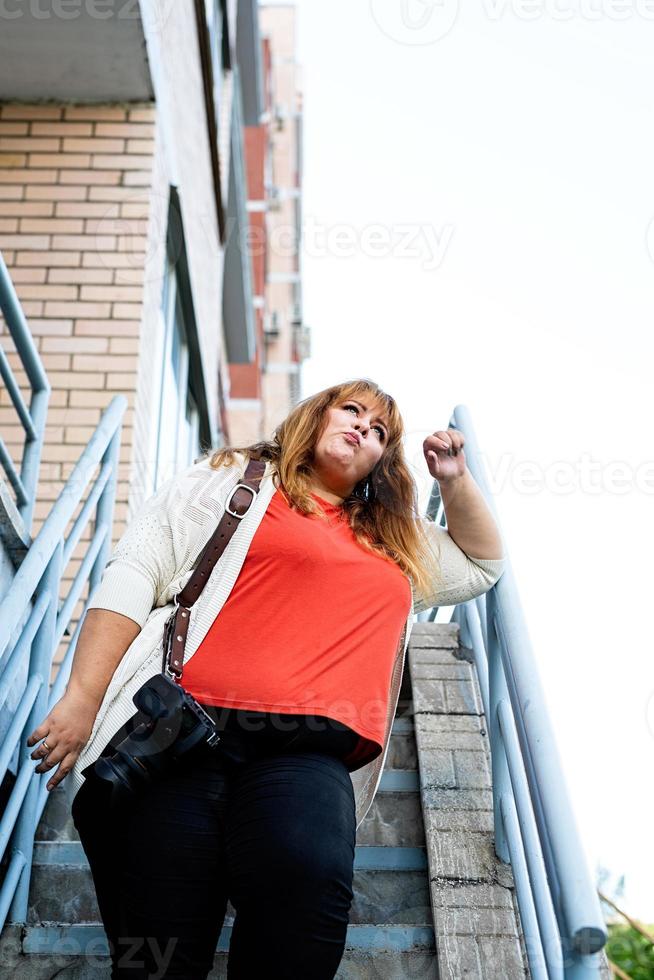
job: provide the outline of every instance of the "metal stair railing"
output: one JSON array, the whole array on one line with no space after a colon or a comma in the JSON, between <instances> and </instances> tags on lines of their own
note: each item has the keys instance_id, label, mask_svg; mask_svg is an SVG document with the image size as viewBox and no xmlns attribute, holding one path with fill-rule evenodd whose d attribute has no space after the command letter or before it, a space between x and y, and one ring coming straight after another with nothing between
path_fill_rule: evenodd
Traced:
<instances>
[{"instance_id":1,"label":"metal stair railing","mask_svg":"<svg viewBox=\"0 0 654 980\"><path fill-rule=\"evenodd\" d=\"M17 509L28 533L31 526L50 391L50 386L4 260L0 252L0 308L29 381L32 394L28 410L6 355L0 347L0 373L25 433L22 462L19 473L0 435L0 462L15 493Z\"/></svg>"},{"instance_id":2,"label":"metal stair railing","mask_svg":"<svg viewBox=\"0 0 654 980\"><path fill-rule=\"evenodd\" d=\"M30 758L33 749L26 744L27 737L47 715L64 693L84 615L83 610L51 688L50 679L53 658L87 581L90 587L85 608L99 582L110 551L122 419L128 402L122 394L114 396L36 537L30 542L9 587L0 600L0 711L27 664L27 679L0 750L0 780L4 779L13 756L18 749L18 765L15 780L0 818L0 858L6 859L0 889L0 931L7 921L26 923L34 836L48 796L46 785L51 773L35 774L36 761ZM20 515L28 529L32 518L50 386L5 265L0 254L0 302L5 320L33 389L28 412L7 358L0 353L0 372L25 429L26 439L20 476L0 440L1 461L16 492ZM58 601L62 577L73 552L92 517L93 532L61 608ZM66 537L66 529L87 490L87 496Z\"/></svg>"},{"instance_id":3,"label":"metal stair railing","mask_svg":"<svg viewBox=\"0 0 654 980\"><path fill-rule=\"evenodd\" d=\"M497 858L511 864L525 943L532 980L597 980L601 974L601 951L608 936L595 887L591 879L569 795L515 581L505 545L506 566L503 575L487 593L455 607L450 621L459 623L461 642L472 651L490 737L495 843ZM448 425L464 434L467 465L502 531L482 465L470 412L465 405L457 405ZM436 480L427 507L427 516L446 527L446 517ZM434 622L438 611L436 607L425 618Z\"/></svg>"}]
</instances>

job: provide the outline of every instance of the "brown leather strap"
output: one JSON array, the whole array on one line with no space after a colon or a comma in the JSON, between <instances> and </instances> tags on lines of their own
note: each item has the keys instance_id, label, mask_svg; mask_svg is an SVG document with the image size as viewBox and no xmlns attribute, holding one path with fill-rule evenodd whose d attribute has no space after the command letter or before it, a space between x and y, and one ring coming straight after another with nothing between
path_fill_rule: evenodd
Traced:
<instances>
[{"instance_id":1,"label":"brown leather strap","mask_svg":"<svg viewBox=\"0 0 654 980\"><path fill-rule=\"evenodd\" d=\"M226 504L224 513L215 531L203 550L194 572L178 595L174 597L176 608L164 625L164 644L163 671L178 681L182 677L184 652L190 618L189 608L194 604L209 578L216 563L224 551L242 518L248 511L259 488L260 482L265 470L265 460L250 459L242 479L233 490Z\"/></svg>"}]
</instances>

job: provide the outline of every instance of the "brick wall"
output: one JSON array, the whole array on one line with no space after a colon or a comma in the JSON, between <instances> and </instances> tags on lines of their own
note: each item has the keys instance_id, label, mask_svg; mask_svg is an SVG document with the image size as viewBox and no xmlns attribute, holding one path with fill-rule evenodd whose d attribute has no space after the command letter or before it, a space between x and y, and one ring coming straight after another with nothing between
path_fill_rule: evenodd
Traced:
<instances>
[{"instance_id":1,"label":"brick wall","mask_svg":"<svg viewBox=\"0 0 654 980\"><path fill-rule=\"evenodd\" d=\"M0 104L0 245L52 387L33 531L37 532L113 396L121 391L129 401L123 424L114 541L123 532L127 513L133 450L134 415L139 368L145 270L148 245L153 160L155 155L155 108L150 104L67 106ZM0 389L0 428L15 464L19 467L24 435L5 389ZM29 398L25 375L4 325L0 323L1 340L24 395ZM71 557L62 591L75 574L89 538L86 534ZM156 236L165 238L165 228L157 227ZM138 414L147 415L147 404L142 403ZM55 662L64 654L62 645ZM74 623L82 609L77 606Z\"/></svg>"},{"instance_id":2,"label":"brick wall","mask_svg":"<svg viewBox=\"0 0 654 980\"><path fill-rule=\"evenodd\" d=\"M33 534L37 532L112 397L119 392L127 397L119 470L113 543L150 491L161 340L160 316L170 184L177 183L182 209L190 283L210 416L216 421L224 408L219 389L228 394L229 378L224 352L221 313L223 253L219 240L193 0L166 4L158 0L158 48L162 62L155 104L135 103L104 105L0 104L0 247L20 297L52 387ZM6 392L0 391L0 428L18 466L24 437ZM223 165L228 165L230 88L225 86L220 135ZM0 322L0 338L25 393L26 380ZM89 535L75 549L62 588L62 596L77 570ZM74 627L82 608L79 603L73 618ZM167 146L164 131L175 135Z\"/></svg>"}]
</instances>

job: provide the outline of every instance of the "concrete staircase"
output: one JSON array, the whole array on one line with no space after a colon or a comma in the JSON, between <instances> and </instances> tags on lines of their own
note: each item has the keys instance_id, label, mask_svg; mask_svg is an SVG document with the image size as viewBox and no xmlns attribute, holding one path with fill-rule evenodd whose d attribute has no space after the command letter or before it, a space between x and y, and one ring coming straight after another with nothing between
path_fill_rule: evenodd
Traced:
<instances>
[{"instance_id":1,"label":"concrete staircase","mask_svg":"<svg viewBox=\"0 0 654 980\"><path fill-rule=\"evenodd\" d=\"M460 645L459 625L418 622L413 625L408 652L408 671L411 688L415 740L419 767L421 807L427 845L428 871L439 980L520 980L531 977L511 866L500 861L495 854L491 761L488 728L471 651ZM598 980L610 980L612 973L603 950L597 957Z\"/></svg>"},{"instance_id":2,"label":"concrete staircase","mask_svg":"<svg viewBox=\"0 0 654 980\"><path fill-rule=\"evenodd\" d=\"M511 868L495 856L490 759L487 730L476 675L467 650L460 646L458 624L414 623L386 767L375 800L358 833L355 866L355 891L345 952L337 976L338 980L401 980L405 978L448 980L525 980L530 977ZM108 980L110 975L106 938L101 925L89 869L71 820L63 786L52 793L38 827L27 926L7 925L0 936L0 980ZM212 980L226 977L227 953L235 910L229 905L216 953ZM602 953L599 977L608 980L611 972Z\"/></svg>"},{"instance_id":3,"label":"concrete staircase","mask_svg":"<svg viewBox=\"0 0 654 980\"><path fill-rule=\"evenodd\" d=\"M489 739L478 682L469 651L459 645L459 625L426 623L414 623L408 653L408 670L412 686L416 747L419 761L422 814L428 845L427 852L439 980L521 980L530 976L511 868L497 858L494 848L493 807Z\"/></svg>"},{"instance_id":4,"label":"concrete staircase","mask_svg":"<svg viewBox=\"0 0 654 980\"><path fill-rule=\"evenodd\" d=\"M355 865L355 895L350 914L347 945L337 976L340 980L437 978L435 942L413 720L410 672L406 670L381 787L358 834ZM91 875L65 801L64 787L53 790L37 830L27 927L6 925L0 944L0 976L20 980L51 980L104 980L110 976L105 933L101 925ZM235 909L229 906L217 949L212 979L226 977L227 953Z\"/></svg>"}]
</instances>

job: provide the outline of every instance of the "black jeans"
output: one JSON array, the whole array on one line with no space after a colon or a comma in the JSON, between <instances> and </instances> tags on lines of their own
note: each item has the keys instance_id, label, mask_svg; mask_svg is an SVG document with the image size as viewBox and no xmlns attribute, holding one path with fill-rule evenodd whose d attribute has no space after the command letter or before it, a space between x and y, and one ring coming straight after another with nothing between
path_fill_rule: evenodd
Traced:
<instances>
[{"instance_id":1,"label":"black jeans","mask_svg":"<svg viewBox=\"0 0 654 980\"><path fill-rule=\"evenodd\" d=\"M91 867L98 903L109 943L113 978L203 980L210 973L229 898L236 912L227 967L229 980L333 980L343 955L351 903L356 827L354 794L349 772L340 757L357 742L351 730L332 721L323 731L308 729L306 719L322 717L282 715L283 720L301 719L293 731L280 732L266 713L231 711L227 723L219 726L224 733L219 748L196 748L173 769L117 810L109 807L110 785L101 779L87 778L73 800L72 817ZM263 722L257 731L239 729L245 717Z\"/></svg>"}]
</instances>

